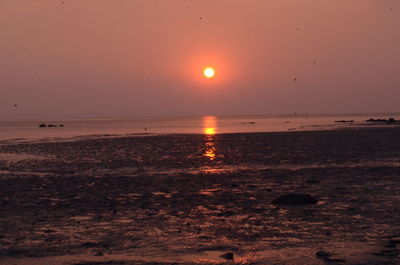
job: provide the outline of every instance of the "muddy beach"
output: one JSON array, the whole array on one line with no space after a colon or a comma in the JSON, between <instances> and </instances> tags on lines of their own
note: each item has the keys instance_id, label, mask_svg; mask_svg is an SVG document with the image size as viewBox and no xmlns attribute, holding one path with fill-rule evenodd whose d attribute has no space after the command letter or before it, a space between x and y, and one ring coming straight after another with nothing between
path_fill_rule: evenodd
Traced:
<instances>
[{"instance_id":1,"label":"muddy beach","mask_svg":"<svg viewBox=\"0 0 400 265\"><path fill-rule=\"evenodd\" d=\"M90 137L53 142L41 141L16 143L3 141L0 148L0 264L20 265L41 264L95 265L118 264L287 264L400 264L400 127L387 127L324 131L201 135L150 135L95 138ZM295 205L276 205L271 202L280 196L292 193L309 194L318 200L315 204Z\"/></svg>"}]
</instances>

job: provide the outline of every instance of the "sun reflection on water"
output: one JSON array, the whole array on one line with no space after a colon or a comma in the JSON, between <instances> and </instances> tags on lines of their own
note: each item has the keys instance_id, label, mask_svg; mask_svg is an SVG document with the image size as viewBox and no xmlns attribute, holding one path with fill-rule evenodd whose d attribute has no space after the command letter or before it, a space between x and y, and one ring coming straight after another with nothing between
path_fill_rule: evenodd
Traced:
<instances>
[{"instance_id":1,"label":"sun reflection on water","mask_svg":"<svg viewBox=\"0 0 400 265\"><path fill-rule=\"evenodd\" d=\"M205 136L206 141L205 142L205 151L202 156L208 157L211 161L216 159L216 151L217 151L215 143L215 135L217 132L217 118L214 116L207 116L203 117L203 132Z\"/></svg>"}]
</instances>

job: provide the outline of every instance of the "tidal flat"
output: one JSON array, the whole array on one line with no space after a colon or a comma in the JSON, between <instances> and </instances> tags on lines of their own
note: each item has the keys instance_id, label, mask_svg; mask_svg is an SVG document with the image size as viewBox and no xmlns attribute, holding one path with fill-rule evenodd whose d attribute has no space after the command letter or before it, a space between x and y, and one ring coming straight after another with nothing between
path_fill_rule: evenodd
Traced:
<instances>
[{"instance_id":1,"label":"tidal flat","mask_svg":"<svg viewBox=\"0 0 400 265\"><path fill-rule=\"evenodd\" d=\"M49 265L218 264L400 264L400 128L389 126L385 128L355 128L342 130L231 134L192 134L86 137L66 139L62 141L1 142L0 149L0 264L15 265L45 264ZM308 194L317 199L318 203L303 205L274 205L273 200L283 195L292 193Z\"/></svg>"}]
</instances>

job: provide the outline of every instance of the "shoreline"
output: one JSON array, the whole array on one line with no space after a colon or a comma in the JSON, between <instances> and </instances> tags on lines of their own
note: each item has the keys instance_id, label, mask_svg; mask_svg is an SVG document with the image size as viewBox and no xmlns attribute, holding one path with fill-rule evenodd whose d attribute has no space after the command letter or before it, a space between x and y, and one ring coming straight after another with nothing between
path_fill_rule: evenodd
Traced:
<instances>
[{"instance_id":1,"label":"shoreline","mask_svg":"<svg viewBox=\"0 0 400 265\"><path fill-rule=\"evenodd\" d=\"M193 117L161 119L163 118L119 119L71 120L63 120L42 122L26 121L0 123L0 141L17 141L65 139L71 138L96 137L96 135L107 136L141 135L148 134L203 134L206 129L211 130L215 133L241 133L264 132L304 131L319 130L326 130L356 127L387 126L382 121L388 120L388 116L373 116L368 123L367 118L372 116L329 116L304 117L291 115L286 117L252 116L216 117L218 116ZM397 115L389 122L392 122L399 118ZM395 122L392 125L397 126Z\"/></svg>"},{"instance_id":2,"label":"shoreline","mask_svg":"<svg viewBox=\"0 0 400 265\"><path fill-rule=\"evenodd\" d=\"M192 133L184 133L186 132L178 133L153 133L150 132L146 133L123 133L117 134L100 133L76 135L73 136L57 137L29 138L22 138L0 139L0 146L3 145L23 143L35 143L58 142L64 142L97 139L121 138L130 137L152 137L174 135L204 135L204 132ZM296 129L294 130L290 129L279 131L261 131L239 132L231 132L215 133L215 135L255 134L282 133L312 132L319 131L332 131L353 130L376 129L396 128L400 127L400 124L378 124L362 122L356 122L352 123L340 123L342 124L335 123L328 125L312 125L306 128Z\"/></svg>"}]
</instances>

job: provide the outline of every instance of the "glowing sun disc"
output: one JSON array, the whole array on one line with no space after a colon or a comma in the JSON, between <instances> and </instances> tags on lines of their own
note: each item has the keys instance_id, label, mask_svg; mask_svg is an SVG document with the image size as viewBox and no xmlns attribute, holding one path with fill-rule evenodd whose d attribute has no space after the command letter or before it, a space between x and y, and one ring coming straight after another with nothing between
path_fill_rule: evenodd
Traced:
<instances>
[{"instance_id":1,"label":"glowing sun disc","mask_svg":"<svg viewBox=\"0 0 400 265\"><path fill-rule=\"evenodd\" d=\"M213 78L215 75L215 70L213 68L209 67L208 67L204 69L203 73L206 78Z\"/></svg>"}]
</instances>

